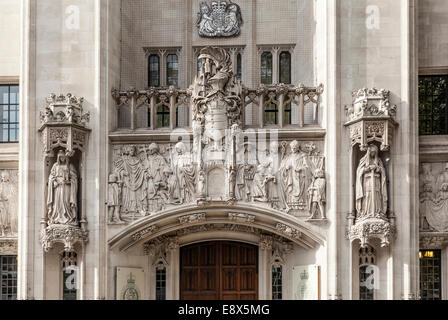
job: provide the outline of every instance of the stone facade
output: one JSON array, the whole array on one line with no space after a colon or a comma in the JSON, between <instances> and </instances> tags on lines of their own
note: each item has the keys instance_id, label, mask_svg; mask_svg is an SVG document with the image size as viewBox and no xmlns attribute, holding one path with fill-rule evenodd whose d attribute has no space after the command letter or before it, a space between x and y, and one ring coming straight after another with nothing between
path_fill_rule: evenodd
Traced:
<instances>
[{"instance_id":1,"label":"stone facade","mask_svg":"<svg viewBox=\"0 0 448 320\"><path fill-rule=\"evenodd\" d=\"M11 25L0 29L11 30L8 50L0 50L0 84L20 81L20 144L0 145L0 255L18 255L18 299L62 299L62 271L76 264L78 275L77 299L116 299L117 270L130 270L136 277L120 274L120 286L138 289L138 297L154 300L156 271L166 270L166 299L180 298L180 251L191 243L216 240L245 242L258 246L258 298L272 299L272 266L283 268L283 299L295 298L295 270L319 270L320 299L360 299L360 260L373 257L380 277L374 291L374 299L415 299L419 297L419 249L441 249L443 264L448 260L447 176L448 146L446 136L426 137L418 135L418 74L447 74L445 28L448 5L442 0L372 1L346 0L262 0L240 1L114 0L81 1L0 0L0 17L7 16ZM160 87L148 87L148 58L152 53L161 56ZM166 60L169 53L178 55L178 86L168 86ZM272 84L262 84L260 73L262 52L272 53ZM291 53L291 84L280 84L280 53ZM276 106L277 124L266 124L265 111ZM23 45L19 54L18 18L20 2ZM443 271L442 298L448 298L448 277ZM162 109L167 111L166 125L158 122ZM237 58L241 55L241 80L237 79ZM288 111L294 121L286 122Z\"/></svg>"}]
</instances>

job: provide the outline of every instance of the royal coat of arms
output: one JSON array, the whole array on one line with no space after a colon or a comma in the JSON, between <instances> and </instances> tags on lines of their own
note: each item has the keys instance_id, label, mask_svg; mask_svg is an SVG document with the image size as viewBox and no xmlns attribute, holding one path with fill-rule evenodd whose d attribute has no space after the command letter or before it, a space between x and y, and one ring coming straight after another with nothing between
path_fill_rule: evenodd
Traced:
<instances>
[{"instance_id":1,"label":"royal coat of arms","mask_svg":"<svg viewBox=\"0 0 448 320\"><path fill-rule=\"evenodd\" d=\"M203 37L226 37L235 36L240 34L240 28L243 22L242 19L240 7L229 0L224 1L224 0L219 1L213 0L210 5L206 2L200 2L200 11L198 14L198 19L197 24L199 31L199 35Z\"/></svg>"}]
</instances>

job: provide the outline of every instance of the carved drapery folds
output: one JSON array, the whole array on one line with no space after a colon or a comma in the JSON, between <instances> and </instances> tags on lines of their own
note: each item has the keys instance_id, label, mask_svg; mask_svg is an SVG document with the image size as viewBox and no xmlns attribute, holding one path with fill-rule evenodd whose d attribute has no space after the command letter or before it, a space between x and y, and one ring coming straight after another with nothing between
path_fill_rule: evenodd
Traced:
<instances>
[{"instance_id":1,"label":"carved drapery folds","mask_svg":"<svg viewBox=\"0 0 448 320\"><path fill-rule=\"evenodd\" d=\"M394 217L389 207L388 172L383 159L385 154L389 152L392 141L394 129L397 125L393 118L397 108L389 102L390 92L385 89L364 89L353 92L353 103L350 107L346 108L349 121L345 124L349 130L352 147L353 171L354 180L352 184L354 186L353 197L354 210L349 216L349 236L351 240L359 239L363 248L374 238L381 239L381 246L388 246L396 231ZM358 144L360 152L355 149Z\"/></svg>"},{"instance_id":2,"label":"carved drapery folds","mask_svg":"<svg viewBox=\"0 0 448 320\"><path fill-rule=\"evenodd\" d=\"M83 113L83 98L76 98L70 94L57 96L53 94L46 99L46 106L41 115L42 126L39 130L42 136L43 148L46 162L46 182L45 199L46 209L42 219L41 242L45 251L49 251L55 243L62 243L66 251L71 251L75 243L88 241L88 234L86 227L87 222L84 213L80 206L81 202L82 186L79 182L84 180L82 170L85 158L85 154L90 130L86 126L90 118L89 113Z\"/></svg>"},{"instance_id":3,"label":"carved drapery folds","mask_svg":"<svg viewBox=\"0 0 448 320\"><path fill-rule=\"evenodd\" d=\"M448 244L448 163L422 163L420 173L420 205L419 209L420 223L420 236L421 248L428 249L441 249Z\"/></svg>"}]
</instances>

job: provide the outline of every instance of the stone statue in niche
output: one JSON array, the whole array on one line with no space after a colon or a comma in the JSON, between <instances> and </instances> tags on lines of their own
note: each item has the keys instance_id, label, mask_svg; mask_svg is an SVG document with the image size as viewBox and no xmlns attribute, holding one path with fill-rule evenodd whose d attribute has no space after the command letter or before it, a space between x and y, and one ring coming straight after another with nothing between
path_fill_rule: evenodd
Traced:
<instances>
[{"instance_id":1,"label":"stone statue in niche","mask_svg":"<svg viewBox=\"0 0 448 320\"><path fill-rule=\"evenodd\" d=\"M121 218L120 210L121 206L121 182L120 182L117 174L113 173L109 175L108 194L108 199L107 205L108 203L109 223L112 224L123 224L124 222Z\"/></svg>"},{"instance_id":2,"label":"stone statue in niche","mask_svg":"<svg viewBox=\"0 0 448 320\"><path fill-rule=\"evenodd\" d=\"M282 185L282 189L284 192L286 204L289 209L302 210L306 208L307 204L306 198L307 196L306 191L308 166L306 160L306 154L300 152L300 145L298 141L292 141L290 145L291 153L283 159L280 170Z\"/></svg>"},{"instance_id":3,"label":"stone statue in niche","mask_svg":"<svg viewBox=\"0 0 448 320\"><path fill-rule=\"evenodd\" d=\"M370 144L367 148L366 155L361 159L356 172L356 208L358 215L358 219L373 218L386 218L388 197L387 191L386 174L384 166L379 156L379 151L377 145Z\"/></svg>"},{"instance_id":4,"label":"stone statue in niche","mask_svg":"<svg viewBox=\"0 0 448 320\"><path fill-rule=\"evenodd\" d=\"M78 186L78 175L74 165L70 163L68 155L66 155L64 151L60 150L57 155L57 161L53 166L50 173L48 183L47 206L49 225L56 224L78 226L78 204L77 200Z\"/></svg>"},{"instance_id":5,"label":"stone statue in niche","mask_svg":"<svg viewBox=\"0 0 448 320\"><path fill-rule=\"evenodd\" d=\"M1 170L0 191L0 237L13 237L17 236L18 228L18 211L17 202L18 192L17 188L18 178L16 170Z\"/></svg>"},{"instance_id":6,"label":"stone statue in niche","mask_svg":"<svg viewBox=\"0 0 448 320\"><path fill-rule=\"evenodd\" d=\"M325 172L321 169L317 169L314 173L313 181L311 185L308 189L309 195L309 209L311 214L310 218L311 220L316 219L326 219L325 207L326 199L326 185Z\"/></svg>"},{"instance_id":7,"label":"stone statue in niche","mask_svg":"<svg viewBox=\"0 0 448 320\"><path fill-rule=\"evenodd\" d=\"M426 212L425 207L427 201L433 201L433 186L435 182L435 179L432 173L432 169L431 164L425 162L422 166L423 173L420 178L422 183L420 195L420 226L421 230L426 230L431 229L426 218Z\"/></svg>"},{"instance_id":8,"label":"stone statue in niche","mask_svg":"<svg viewBox=\"0 0 448 320\"><path fill-rule=\"evenodd\" d=\"M139 213L142 215L146 215L147 209L147 196L145 178L145 170L142 162L137 155L137 150L136 146L129 146L123 150L121 157L115 161L116 169L120 176L120 180L123 182L122 199L122 205L125 212Z\"/></svg>"}]
</instances>

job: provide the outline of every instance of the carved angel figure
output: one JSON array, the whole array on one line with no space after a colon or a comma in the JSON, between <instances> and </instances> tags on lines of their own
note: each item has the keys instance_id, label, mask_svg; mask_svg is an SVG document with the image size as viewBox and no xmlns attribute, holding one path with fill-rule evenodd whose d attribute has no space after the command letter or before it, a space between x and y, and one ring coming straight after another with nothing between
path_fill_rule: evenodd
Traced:
<instances>
[{"instance_id":1,"label":"carved angel figure","mask_svg":"<svg viewBox=\"0 0 448 320\"><path fill-rule=\"evenodd\" d=\"M77 226L77 216L78 208L77 203L78 181L78 177L76 169L69 161L69 157L60 149L57 156L57 161L52 168L49 177L48 186L47 205L49 224L64 224Z\"/></svg>"},{"instance_id":2,"label":"carved angel figure","mask_svg":"<svg viewBox=\"0 0 448 320\"><path fill-rule=\"evenodd\" d=\"M386 172L383 164L379 156L378 146L372 144L368 146L366 154L360 161L356 174L356 208L359 218L373 217L380 218L385 216L387 211L387 204L388 198L386 180Z\"/></svg>"}]
</instances>

